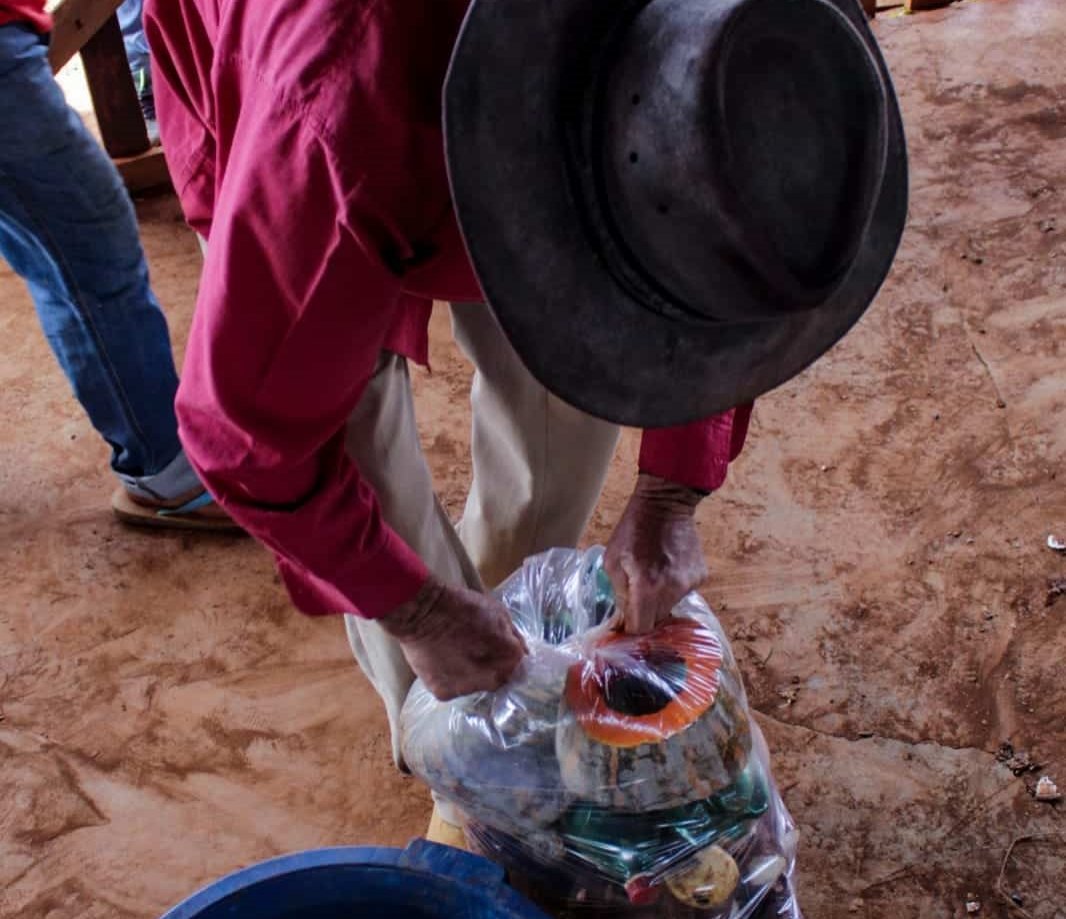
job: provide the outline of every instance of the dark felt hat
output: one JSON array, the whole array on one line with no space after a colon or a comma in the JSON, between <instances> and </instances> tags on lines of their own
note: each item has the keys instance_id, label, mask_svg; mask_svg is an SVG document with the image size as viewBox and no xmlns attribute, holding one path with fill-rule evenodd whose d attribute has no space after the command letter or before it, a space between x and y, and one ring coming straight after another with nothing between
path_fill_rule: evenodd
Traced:
<instances>
[{"instance_id":1,"label":"dark felt hat","mask_svg":"<svg viewBox=\"0 0 1066 919\"><path fill-rule=\"evenodd\" d=\"M907 208L906 150L899 108L884 61L856 0L474 0L455 48L445 92L445 122L449 173L459 222L486 297L519 355L538 380L563 399L597 416L642 428L683 423L750 401L800 372L841 338L869 306L889 269L902 232Z\"/></svg>"}]
</instances>

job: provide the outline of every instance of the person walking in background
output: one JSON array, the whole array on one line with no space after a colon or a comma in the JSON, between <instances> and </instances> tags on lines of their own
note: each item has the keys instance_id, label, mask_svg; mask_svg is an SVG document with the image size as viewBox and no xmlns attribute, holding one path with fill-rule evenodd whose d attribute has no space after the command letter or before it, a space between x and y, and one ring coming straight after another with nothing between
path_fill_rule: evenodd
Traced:
<instances>
[{"instance_id":1,"label":"person walking in background","mask_svg":"<svg viewBox=\"0 0 1066 919\"><path fill-rule=\"evenodd\" d=\"M127 523L169 527L235 529L234 524L213 502L189 464L178 438L174 399L178 384L166 320L152 291L132 205L116 169L65 100L48 64L46 35L51 26L44 0L0 0L0 253L28 285L45 335L91 423L112 448L112 469L121 482L111 501L115 514Z\"/></svg>"},{"instance_id":2,"label":"person walking in background","mask_svg":"<svg viewBox=\"0 0 1066 919\"><path fill-rule=\"evenodd\" d=\"M159 131L156 119L154 96L152 89L149 48L143 25L143 0L124 0L116 12L121 30L131 74L145 121L150 141L154 145L159 144Z\"/></svg>"}]
</instances>

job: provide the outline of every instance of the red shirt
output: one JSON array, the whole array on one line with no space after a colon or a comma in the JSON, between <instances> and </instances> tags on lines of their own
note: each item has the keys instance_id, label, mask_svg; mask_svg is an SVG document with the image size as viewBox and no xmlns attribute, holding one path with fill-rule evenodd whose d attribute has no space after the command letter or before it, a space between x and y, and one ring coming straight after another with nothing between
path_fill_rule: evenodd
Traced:
<instances>
[{"instance_id":1,"label":"red shirt","mask_svg":"<svg viewBox=\"0 0 1066 919\"><path fill-rule=\"evenodd\" d=\"M50 31L52 27L51 17L45 12L45 0L0 0L0 26L16 22L27 23L42 33Z\"/></svg>"},{"instance_id":2,"label":"red shirt","mask_svg":"<svg viewBox=\"0 0 1066 919\"><path fill-rule=\"evenodd\" d=\"M376 498L343 448L344 426L384 348L425 363L431 300L482 300L452 212L442 142L440 100L445 71L468 0L149 0L145 8L157 109L171 172L187 218L210 242L178 397L178 411L185 450L213 494L238 522L272 549L296 605L307 613L350 612L377 618L413 597L428 575L422 561L383 520ZM743 442L747 411L643 436L641 469L707 491L719 487Z\"/></svg>"}]
</instances>

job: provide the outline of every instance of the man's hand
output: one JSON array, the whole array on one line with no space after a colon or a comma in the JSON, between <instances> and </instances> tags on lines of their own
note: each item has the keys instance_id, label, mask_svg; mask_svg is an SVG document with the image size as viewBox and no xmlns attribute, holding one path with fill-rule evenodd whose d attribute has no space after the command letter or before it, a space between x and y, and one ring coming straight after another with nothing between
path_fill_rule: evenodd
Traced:
<instances>
[{"instance_id":1,"label":"man's hand","mask_svg":"<svg viewBox=\"0 0 1066 919\"><path fill-rule=\"evenodd\" d=\"M686 594L700 587L708 573L693 515L703 493L642 473L624 513L607 545L604 562L616 593L616 614L621 615L626 632L634 634L648 632L660 621L669 616L672 609Z\"/></svg>"},{"instance_id":2,"label":"man's hand","mask_svg":"<svg viewBox=\"0 0 1066 919\"><path fill-rule=\"evenodd\" d=\"M506 683L526 653L526 647L506 608L491 596L467 589L447 586L431 577L414 600L401 606L380 621L383 628L398 640L411 667L437 699L444 701L478 691L492 691Z\"/></svg>"}]
</instances>

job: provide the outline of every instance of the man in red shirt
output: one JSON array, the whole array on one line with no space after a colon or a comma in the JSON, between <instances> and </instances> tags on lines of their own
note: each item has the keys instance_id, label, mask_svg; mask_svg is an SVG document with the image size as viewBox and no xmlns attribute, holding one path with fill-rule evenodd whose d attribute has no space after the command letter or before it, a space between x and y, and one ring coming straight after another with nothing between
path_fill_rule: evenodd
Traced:
<instances>
[{"instance_id":1,"label":"man in red shirt","mask_svg":"<svg viewBox=\"0 0 1066 919\"><path fill-rule=\"evenodd\" d=\"M644 215L588 258L570 199L585 192L549 153L565 147L553 105L580 106L582 95L551 68L591 57L567 20L623 8L590 0L480 2L464 35L492 61L468 53L458 72L460 107L449 106L452 176L483 282L491 281L493 313L486 306L458 230L445 166L441 90L469 0L148 0L146 19L160 127L172 175L189 223L206 241L206 262L178 400L182 439L194 464L223 508L273 551L294 602L307 614L346 613L353 652L386 702L399 759L399 709L416 674L442 699L501 685L525 650L501 605L482 592L539 549L577 543L603 481L618 429L567 405L537 381L524 360L570 399L617 419L682 420L748 400L793 375L844 334L870 302L894 254L906 208L902 136L872 39L850 0L798 5L631 3L652 13L628 48L604 130L621 138L600 164L609 161L616 192L601 206ZM706 420L644 432L637 486L606 551L626 630L648 631L707 573L692 515L701 499L719 486L743 443L749 411L733 408ZM437 505L415 428L406 361L425 363L431 301L450 300L456 339L473 363L473 482L458 534ZM769 68L759 54L784 42L798 45ZM732 35L749 44L732 55L713 51ZM554 272L576 297L560 302ZM518 49L519 21L536 37ZM633 112L652 117L627 136ZM643 250L640 270L625 264L632 250ZM591 232L611 222L590 209ZM735 11L733 32L715 16ZM733 93L704 93L710 79ZM691 97L669 96L693 81ZM546 255L525 259L523 245ZM690 29L683 16L706 18Z\"/></svg>"},{"instance_id":2,"label":"man in red shirt","mask_svg":"<svg viewBox=\"0 0 1066 919\"><path fill-rule=\"evenodd\" d=\"M502 606L480 590L501 580L532 552L577 542L598 496L617 437L617 427L579 412L548 393L524 368L482 300L451 210L441 135L440 88L467 0L432 3L366 3L347 0L167 0L145 8L163 146L188 221L207 241L205 267L178 400L182 437L193 462L224 509L273 551L293 600L306 614L347 613L355 655L387 702L398 756L397 714L415 673L441 698L494 688L506 680L524 652ZM728 412L703 423L645 433L637 489L609 546L609 562L618 587L628 594L626 626L646 631L706 575L693 513L702 496L719 487L744 438L748 414ZM458 536L436 503L414 425L405 361L426 363L428 316L434 299L452 301L456 338L477 367L473 390L473 484Z\"/></svg>"}]
</instances>

